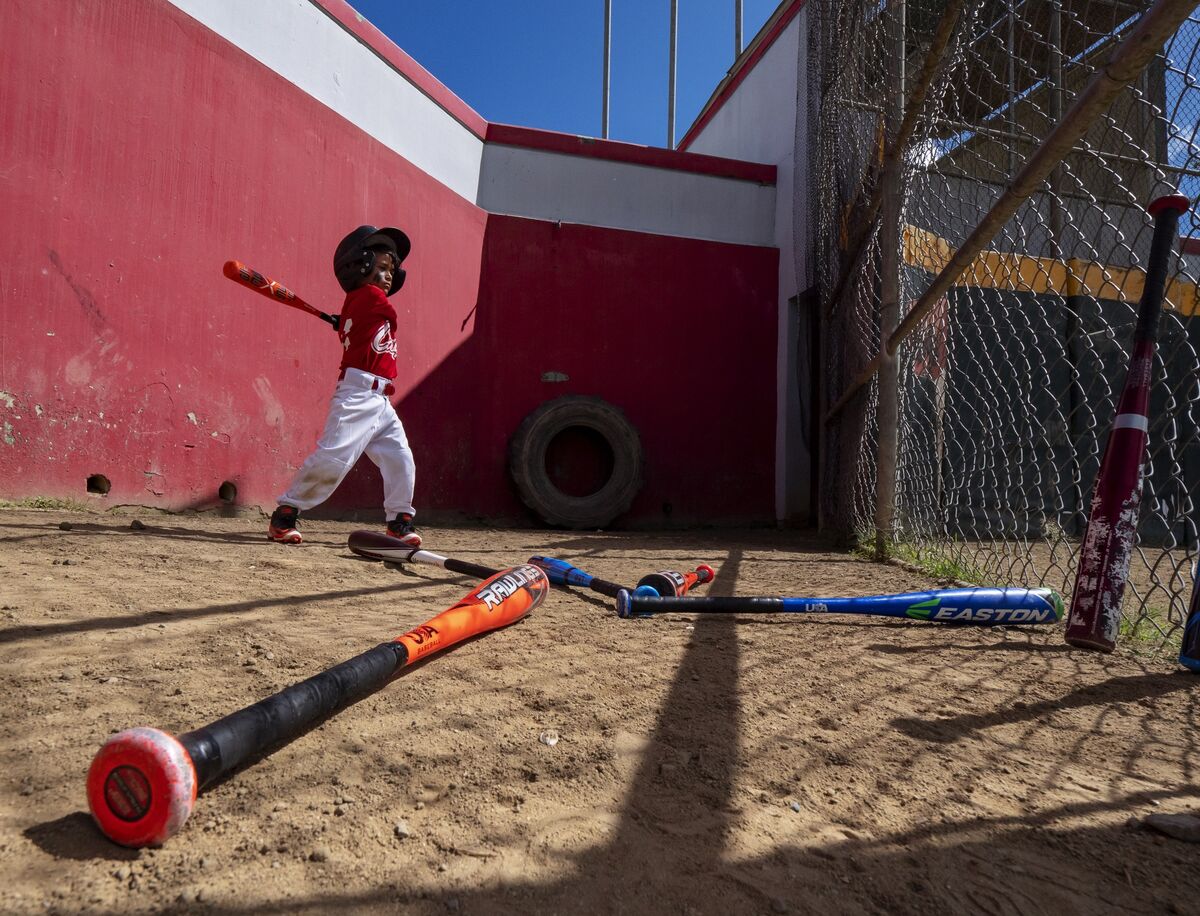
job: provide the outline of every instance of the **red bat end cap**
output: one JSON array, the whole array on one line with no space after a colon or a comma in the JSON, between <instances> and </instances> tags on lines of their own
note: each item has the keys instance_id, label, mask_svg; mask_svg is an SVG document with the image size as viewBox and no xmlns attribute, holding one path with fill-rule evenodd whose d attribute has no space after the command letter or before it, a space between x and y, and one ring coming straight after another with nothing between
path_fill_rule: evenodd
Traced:
<instances>
[{"instance_id":1,"label":"red bat end cap","mask_svg":"<svg viewBox=\"0 0 1200 916\"><path fill-rule=\"evenodd\" d=\"M696 569L698 576L698 582L705 583L711 581L715 576L715 570L707 564L701 564Z\"/></svg>"},{"instance_id":2,"label":"red bat end cap","mask_svg":"<svg viewBox=\"0 0 1200 916\"><path fill-rule=\"evenodd\" d=\"M1188 211L1192 205L1189 198L1183 195L1168 195L1156 199L1149 204L1148 209L1149 214L1153 217L1164 211L1171 210L1182 214Z\"/></svg>"},{"instance_id":3,"label":"red bat end cap","mask_svg":"<svg viewBox=\"0 0 1200 916\"><path fill-rule=\"evenodd\" d=\"M239 275L239 271L242 265L237 260L227 260L223 266L223 275L230 279L237 279Z\"/></svg>"},{"instance_id":4,"label":"red bat end cap","mask_svg":"<svg viewBox=\"0 0 1200 916\"><path fill-rule=\"evenodd\" d=\"M157 729L141 727L114 734L101 748L92 762L87 779L87 797L92 816L100 829L108 838L123 846L136 847L161 844L180 830L190 815L197 795L197 779L192 761L182 745L172 736Z\"/></svg>"}]
</instances>

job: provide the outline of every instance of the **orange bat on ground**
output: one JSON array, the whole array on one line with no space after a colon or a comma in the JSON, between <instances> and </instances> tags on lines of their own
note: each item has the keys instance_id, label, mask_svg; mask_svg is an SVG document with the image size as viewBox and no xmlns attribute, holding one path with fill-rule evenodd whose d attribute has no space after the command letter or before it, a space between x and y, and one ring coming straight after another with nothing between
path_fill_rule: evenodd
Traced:
<instances>
[{"instance_id":1,"label":"orange bat on ground","mask_svg":"<svg viewBox=\"0 0 1200 916\"><path fill-rule=\"evenodd\" d=\"M195 731L176 737L154 728L134 728L112 736L96 754L87 776L87 796L93 817L104 834L121 845L136 847L161 843L181 830L190 815L199 791L271 749L295 739L332 714L382 688L405 667L464 640L516 622L540 604L549 588L548 576L537 566L524 565L497 572L455 605L396 638Z\"/></svg>"}]
</instances>

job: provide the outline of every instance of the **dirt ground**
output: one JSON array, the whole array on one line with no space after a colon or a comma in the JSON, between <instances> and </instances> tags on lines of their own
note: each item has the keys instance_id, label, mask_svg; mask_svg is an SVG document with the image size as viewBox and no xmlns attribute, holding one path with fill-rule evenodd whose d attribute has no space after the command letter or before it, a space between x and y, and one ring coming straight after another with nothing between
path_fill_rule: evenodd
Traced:
<instances>
[{"instance_id":1,"label":"dirt ground","mask_svg":"<svg viewBox=\"0 0 1200 916\"><path fill-rule=\"evenodd\" d=\"M309 522L305 547L268 544L262 519L121 512L0 510L0 912L326 913L331 911L439 913L988 913L1198 912L1197 848L1129 822L1150 813L1195 812L1200 805L1194 678L1169 662L1068 651L1057 627L981 629L833 616L618 619L601 597L556 589L526 621L451 650L201 795L185 829L159 849L127 850L107 842L87 815L83 781L92 756L110 733L140 724L179 733L197 728L421 623L472 590L474 582L433 567L392 567L357 559L344 546L358 523ZM828 551L807 534L761 530L638 534L425 527L427 548L486 565L508 567L538 552L565 557L602 578L632 582L645 572L709 562L719 570L709 594L855 595L919 589L938 584L920 575Z\"/></svg>"}]
</instances>

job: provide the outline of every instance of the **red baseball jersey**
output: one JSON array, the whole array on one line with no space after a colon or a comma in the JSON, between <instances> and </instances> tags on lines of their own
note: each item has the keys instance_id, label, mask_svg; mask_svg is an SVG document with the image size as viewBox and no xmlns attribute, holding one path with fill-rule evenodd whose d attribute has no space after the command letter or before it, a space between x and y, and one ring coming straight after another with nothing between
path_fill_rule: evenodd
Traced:
<instances>
[{"instance_id":1,"label":"red baseball jersey","mask_svg":"<svg viewBox=\"0 0 1200 916\"><path fill-rule=\"evenodd\" d=\"M397 347L394 334L397 322L397 313L384 292L374 285L365 285L347 294L341 313L338 332L344 351L340 369L355 368L388 379L394 379L397 374Z\"/></svg>"}]
</instances>

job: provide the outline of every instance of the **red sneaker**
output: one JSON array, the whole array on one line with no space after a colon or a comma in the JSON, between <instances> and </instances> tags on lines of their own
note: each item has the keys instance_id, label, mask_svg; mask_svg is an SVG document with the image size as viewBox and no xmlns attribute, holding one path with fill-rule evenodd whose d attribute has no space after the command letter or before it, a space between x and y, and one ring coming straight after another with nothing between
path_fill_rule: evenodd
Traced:
<instances>
[{"instance_id":1,"label":"red sneaker","mask_svg":"<svg viewBox=\"0 0 1200 916\"><path fill-rule=\"evenodd\" d=\"M297 545L304 541L298 528L299 510L294 507L281 505L273 512L268 529L268 538L273 541L290 545Z\"/></svg>"},{"instance_id":2,"label":"red sneaker","mask_svg":"<svg viewBox=\"0 0 1200 916\"><path fill-rule=\"evenodd\" d=\"M406 513L402 513L387 523L387 531L388 535L399 540L407 546L418 549L422 543L422 539L415 529L412 516Z\"/></svg>"}]
</instances>

